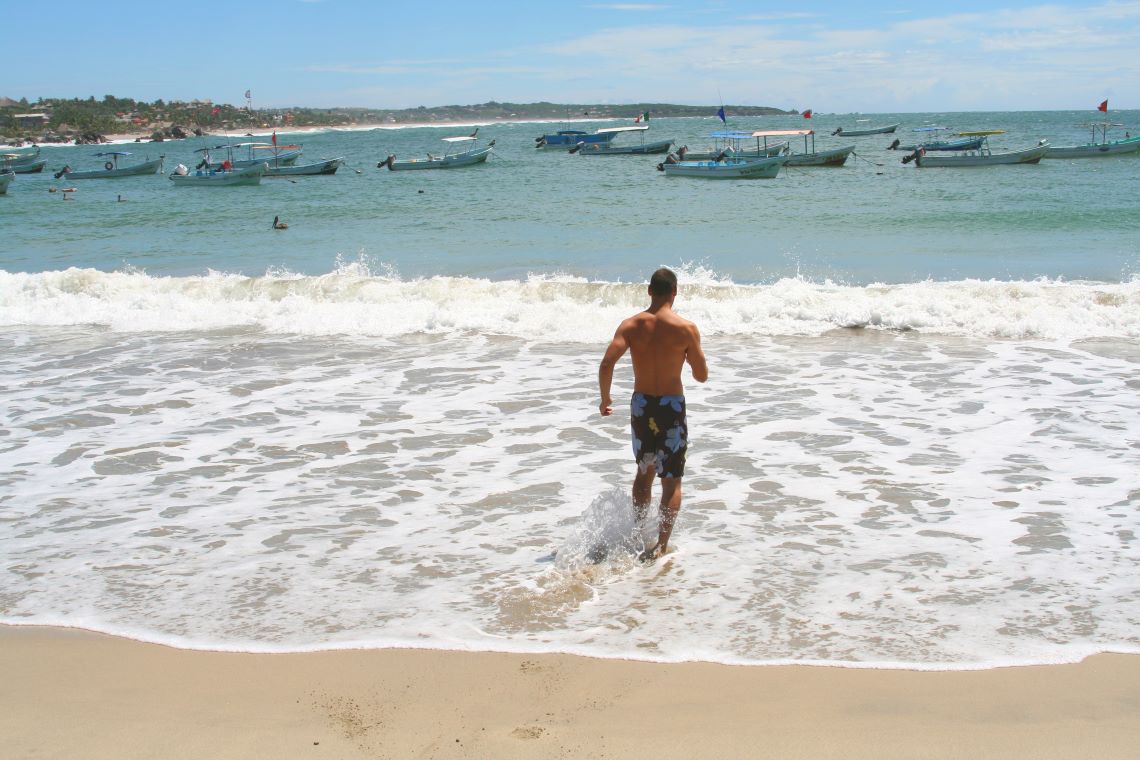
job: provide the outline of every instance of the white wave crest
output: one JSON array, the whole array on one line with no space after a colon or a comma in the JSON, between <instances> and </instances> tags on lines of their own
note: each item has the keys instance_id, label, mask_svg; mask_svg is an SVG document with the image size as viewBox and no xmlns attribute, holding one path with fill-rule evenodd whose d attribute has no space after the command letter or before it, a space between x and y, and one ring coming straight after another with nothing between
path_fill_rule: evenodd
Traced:
<instances>
[{"instance_id":1,"label":"white wave crest","mask_svg":"<svg viewBox=\"0 0 1140 760\"><path fill-rule=\"evenodd\" d=\"M215 272L192 277L160 277L133 270L114 272L75 268L41 273L0 273L0 326L98 325L117 331L182 331L253 328L276 334L390 336L424 333L477 332L565 342L597 342L608 338L618 321L646 305L645 284L593 281L567 275L533 275L522 281L439 276L407 280L381 266L341 261L332 272L316 276L274 271L255 277ZM705 335L817 335L836 328L863 328L1016 339L1140 338L1140 282L1102 283L1055 281L965 281L852 286L794 278L763 285L738 285L696 264L682 268L677 310L698 323Z\"/></svg>"}]
</instances>

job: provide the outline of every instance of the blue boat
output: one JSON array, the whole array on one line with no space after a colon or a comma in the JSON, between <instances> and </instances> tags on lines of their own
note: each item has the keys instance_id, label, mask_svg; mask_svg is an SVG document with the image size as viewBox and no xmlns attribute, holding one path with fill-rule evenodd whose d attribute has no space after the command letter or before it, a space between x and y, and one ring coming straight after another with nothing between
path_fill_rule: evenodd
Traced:
<instances>
[{"instance_id":1,"label":"blue boat","mask_svg":"<svg viewBox=\"0 0 1140 760\"><path fill-rule=\"evenodd\" d=\"M581 144L586 146L595 145L607 145L617 136L618 132L610 130L599 130L594 133L589 133L579 130L561 130L554 134L542 135L536 139L536 149L569 150Z\"/></svg>"},{"instance_id":2,"label":"blue boat","mask_svg":"<svg viewBox=\"0 0 1140 760\"><path fill-rule=\"evenodd\" d=\"M928 151L955 151L978 150L986 139L983 135L945 140L934 140L908 145L900 145L900 140L896 140L887 148L891 150L913 151L922 148Z\"/></svg>"}]
</instances>

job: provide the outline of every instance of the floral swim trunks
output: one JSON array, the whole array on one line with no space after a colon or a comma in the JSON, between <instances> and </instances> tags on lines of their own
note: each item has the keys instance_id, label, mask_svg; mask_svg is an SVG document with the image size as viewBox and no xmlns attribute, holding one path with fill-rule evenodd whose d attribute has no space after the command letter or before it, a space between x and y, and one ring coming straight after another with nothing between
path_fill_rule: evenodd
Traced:
<instances>
[{"instance_id":1,"label":"floral swim trunks","mask_svg":"<svg viewBox=\"0 0 1140 760\"><path fill-rule=\"evenodd\" d=\"M653 396L634 391L630 404L632 449L640 472L646 472L652 465L659 477L679 478L683 476L687 449L687 429L685 399L683 395Z\"/></svg>"}]
</instances>

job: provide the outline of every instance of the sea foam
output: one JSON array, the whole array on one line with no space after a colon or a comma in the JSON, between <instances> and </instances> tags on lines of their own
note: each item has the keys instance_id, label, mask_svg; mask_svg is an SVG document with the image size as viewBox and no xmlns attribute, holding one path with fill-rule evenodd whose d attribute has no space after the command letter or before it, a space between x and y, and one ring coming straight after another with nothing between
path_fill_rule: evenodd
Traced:
<instances>
[{"instance_id":1,"label":"sea foam","mask_svg":"<svg viewBox=\"0 0 1140 760\"><path fill-rule=\"evenodd\" d=\"M394 274L374 274L364 265L345 265L319 277L273 272L257 277L220 273L186 277L153 276L138 271L112 272L77 268L32 274L0 272L0 326L96 325L127 332L255 328L271 334L397 336L420 334L478 333L574 343L607 340L618 320L646 305L645 285L546 275L511 281L441 276L405 280ZM812 336L840 327L1007 339L1140 338L1140 281L1099 283L1046 280L1017 282L973 280L856 286L791 278L764 285L739 285L698 268L686 273L675 307L710 336Z\"/></svg>"}]
</instances>

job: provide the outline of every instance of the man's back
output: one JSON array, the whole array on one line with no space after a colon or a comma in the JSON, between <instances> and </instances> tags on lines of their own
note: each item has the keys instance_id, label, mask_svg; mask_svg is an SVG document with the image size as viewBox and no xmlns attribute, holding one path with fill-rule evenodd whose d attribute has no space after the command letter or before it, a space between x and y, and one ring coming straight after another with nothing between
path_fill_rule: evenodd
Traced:
<instances>
[{"instance_id":1,"label":"man's back","mask_svg":"<svg viewBox=\"0 0 1140 760\"><path fill-rule=\"evenodd\" d=\"M629 345L634 372L634 390L651 396L683 395L681 372L688 350L699 346L696 328L692 323L678 316L667 305L655 310L646 310L626 320L622 327Z\"/></svg>"}]
</instances>

